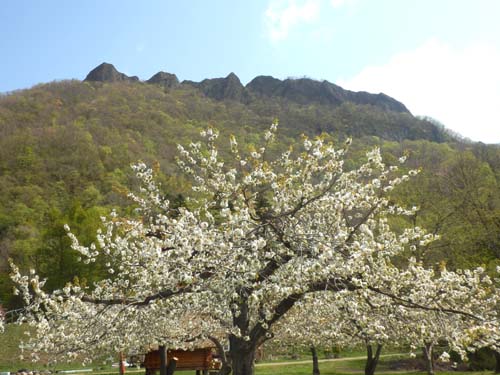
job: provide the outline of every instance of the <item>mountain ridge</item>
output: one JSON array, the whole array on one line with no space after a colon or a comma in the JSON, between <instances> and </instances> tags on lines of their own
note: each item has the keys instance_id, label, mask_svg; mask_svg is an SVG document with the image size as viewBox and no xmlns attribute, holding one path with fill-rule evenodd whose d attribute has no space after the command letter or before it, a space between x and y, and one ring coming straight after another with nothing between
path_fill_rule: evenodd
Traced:
<instances>
[{"instance_id":1,"label":"mountain ridge","mask_svg":"<svg viewBox=\"0 0 500 375\"><path fill-rule=\"evenodd\" d=\"M136 76L128 76L120 72L111 64L103 62L88 73L84 81L103 82L114 82L123 81L138 82L139 78Z\"/></svg>"},{"instance_id":2,"label":"mountain ridge","mask_svg":"<svg viewBox=\"0 0 500 375\"><path fill-rule=\"evenodd\" d=\"M500 149L476 144L464 144L431 121L378 106L353 103L347 100L353 96L362 103L363 93L351 93L332 84L303 79L283 81L267 76L260 76L243 86L234 72L223 78L193 82L180 82L174 74L162 72L151 77L149 83L123 75L109 64L93 72L87 81L67 80L44 83L0 97L0 300L7 306L15 306L8 280L7 257L16 259L28 269L35 262L42 264L41 277L50 276L48 288L60 287L73 278L75 270L80 270L90 285L100 274L94 265L82 265L65 250L71 245L63 228L64 222L79 233L82 243L90 244L103 216L112 208L123 210L131 209L125 193L136 184L130 165L139 160L158 169L163 190L172 202L182 202L182 195L190 190L190 180L183 177L175 161L179 144L187 145L200 139L200 132L210 127L216 127L221 135L219 152L232 156L228 139L232 134L239 142L242 153L252 152L263 142L268 125L279 118L280 129L269 149L268 157L275 157L289 144L296 145L295 151L300 152L301 136L316 137L341 145L348 137L354 138L345 167L348 171L365 157L366 150L376 147L383 149L384 162L395 163L402 154L409 155L408 168L430 170L429 177L416 184L419 191L408 195L410 205L419 205L420 188L434 194L437 188L428 188L428 184L438 177L443 180L439 184L448 195L448 171L452 161L461 162L463 149L470 149L487 162L465 168L477 174L470 181L476 183L483 174L492 182L500 173ZM306 101L308 92L320 92L311 105ZM471 246L466 242L460 249L471 249L473 255L483 245ZM387 100L384 96L374 95L369 100ZM494 197L497 186L486 188ZM457 245L462 243L462 237L454 236ZM435 202L447 202L447 194ZM462 252L457 251L457 259L463 259ZM421 207L430 208L425 199ZM467 237L473 230L463 231Z\"/></svg>"},{"instance_id":3,"label":"mountain ridge","mask_svg":"<svg viewBox=\"0 0 500 375\"><path fill-rule=\"evenodd\" d=\"M371 105L385 111L390 111L411 114L404 104L393 98L383 93L374 94L363 91L357 92L347 90L326 80L319 81L308 78L290 79L281 80L270 76L257 76L244 86L237 75L231 71L226 77L212 78L207 78L199 82L188 80L180 82L175 74L160 71L145 81L140 81L137 76L130 77L118 71L112 64L102 63L91 71L84 80L88 82L115 82L119 81L138 82L143 82L147 84L157 84L169 89L174 89L184 85L194 87L202 92L206 96L217 101L231 100L247 104L256 98L269 97L279 97L300 104L312 104L316 103L336 107L346 102L362 105Z\"/></svg>"}]
</instances>

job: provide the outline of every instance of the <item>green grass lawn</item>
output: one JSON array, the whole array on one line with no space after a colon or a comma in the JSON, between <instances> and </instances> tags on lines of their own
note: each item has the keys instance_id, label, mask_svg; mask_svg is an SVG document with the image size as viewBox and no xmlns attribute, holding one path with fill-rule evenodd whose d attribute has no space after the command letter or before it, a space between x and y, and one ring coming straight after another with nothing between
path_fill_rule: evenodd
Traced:
<instances>
[{"instance_id":1,"label":"green grass lawn","mask_svg":"<svg viewBox=\"0 0 500 375\"><path fill-rule=\"evenodd\" d=\"M296 364L294 365L272 365L267 366L263 365L256 367L255 375L312 375L312 365L308 364ZM364 372L363 368L364 364L362 361L354 360L356 361L332 362L321 363L320 366L321 375L344 375L363 374ZM397 375L401 374L416 375L425 375L425 373L412 371L404 372L397 372L384 370L383 362L376 373L383 375ZM440 375L491 375L493 372L436 372ZM179 371L175 374L184 375L193 375L195 371ZM135 372L130 371L131 374L143 374L143 372ZM117 375L117 370L113 373L109 373L109 375Z\"/></svg>"},{"instance_id":2,"label":"green grass lawn","mask_svg":"<svg viewBox=\"0 0 500 375\"><path fill-rule=\"evenodd\" d=\"M112 371L111 365L101 365L96 362L89 366L83 366L79 363L60 363L55 366L51 366L49 367L42 364L47 362L48 358L42 358L41 364L33 363L29 360L29 353L24 353L25 360L21 360L20 356L22 353L19 346L24 336L24 332L27 330L26 326L20 326L12 324L7 324L4 332L0 336L0 372L7 371L16 371L20 369L36 369L41 370L45 369L56 370L90 368L100 368Z\"/></svg>"},{"instance_id":3,"label":"green grass lawn","mask_svg":"<svg viewBox=\"0 0 500 375\"><path fill-rule=\"evenodd\" d=\"M350 360L349 359L327 362L323 362L319 364L321 375L341 375L364 374L364 369L365 363L364 359L356 359ZM312 375L312 363L308 364L278 365L273 366L264 364L256 367L256 375ZM381 358L375 374L391 374L395 375L404 374L414 374L425 375L425 372L411 371L391 371L388 366L390 362L394 357ZM436 372L440 375L491 375L493 372L460 372Z\"/></svg>"},{"instance_id":4,"label":"green grass lawn","mask_svg":"<svg viewBox=\"0 0 500 375\"><path fill-rule=\"evenodd\" d=\"M0 371L16 370L31 365L28 361L20 361L19 357L21 354L19 347L20 342L22 339L24 330L26 328L10 324L7 325L4 333L0 334Z\"/></svg>"},{"instance_id":5,"label":"green grass lawn","mask_svg":"<svg viewBox=\"0 0 500 375\"><path fill-rule=\"evenodd\" d=\"M20 352L19 343L26 328L14 325L7 325L6 330L3 334L0 334L0 371L9 371L13 372L22 368L43 370L48 367L38 364L34 364L26 360L23 361L19 359ZM365 359L348 359L348 357L358 357L366 355L363 351L349 351L340 353L342 359L333 361L320 363L320 370L322 375L362 374L364 371ZM298 363L294 364L281 365L275 364L276 360L290 362L295 361L285 358L280 358L272 361L260 363L256 366L255 375L308 375L312 374L312 364L309 362L305 364ZM390 371L388 366L389 362L395 358L393 357L382 357L377 370L378 374L423 374L425 373ZM84 368L94 368L97 374L118 374L118 369L107 365L100 365L98 361L93 364ZM50 367L51 370L78 369L83 367L77 363L61 363L54 367ZM439 372L439 374L446 375L470 375L491 374L491 372ZM311 359L307 352L299 354L297 362ZM131 369L126 372L132 374L144 374L144 370L133 370ZM184 375L193 375L195 371L180 371L175 374Z\"/></svg>"}]
</instances>

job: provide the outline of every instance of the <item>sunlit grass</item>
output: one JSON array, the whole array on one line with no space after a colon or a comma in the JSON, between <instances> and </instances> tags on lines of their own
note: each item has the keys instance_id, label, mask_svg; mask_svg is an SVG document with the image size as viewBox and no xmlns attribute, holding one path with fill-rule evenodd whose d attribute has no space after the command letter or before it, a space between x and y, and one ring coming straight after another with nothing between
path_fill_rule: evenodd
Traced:
<instances>
[{"instance_id":1,"label":"sunlit grass","mask_svg":"<svg viewBox=\"0 0 500 375\"><path fill-rule=\"evenodd\" d=\"M84 368L78 363L61 363L49 368L41 364L35 364L28 361L19 359L20 351L19 344L27 327L22 327L14 325L7 325L6 330L0 337L0 371L9 371L14 372L22 368L43 370L48 369L53 370L75 369ZM292 360L282 357L260 363L256 367L255 375L312 375L312 367L311 358L306 351L298 354L298 360ZM340 359L320 363L320 370L322 375L336 375L363 374L365 362L362 357L366 354L362 351L354 351L342 352ZM391 371L389 366L390 362L397 358L397 354L381 357L376 374L425 374L424 372L408 371ZM94 373L118 375L118 369L107 365L103 365L95 361L92 365L84 367L95 369ZM441 375L473 375L492 374L486 370L485 372L436 372ZM143 374L145 369L127 369L128 374ZM185 375L195 373L192 371L177 371L176 374ZM276 360L289 362L285 365L276 364ZM349 357L358 357L355 359L349 359ZM407 355L400 355L404 359ZM29 357L29 352L24 354ZM306 361L308 363L297 363Z\"/></svg>"}]
</instances>

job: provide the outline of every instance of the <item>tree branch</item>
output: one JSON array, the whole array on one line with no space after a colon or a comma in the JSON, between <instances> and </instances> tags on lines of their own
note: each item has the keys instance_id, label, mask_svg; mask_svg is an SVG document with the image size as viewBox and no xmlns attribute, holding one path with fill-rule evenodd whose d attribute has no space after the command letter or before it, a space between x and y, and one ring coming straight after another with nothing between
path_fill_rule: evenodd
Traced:
<instances>
[{"instance_id":1,"label":"tree branch","mask_svg":"<svg viewBox=\"0 0 500 375\"><path fill-rule=\"evenodd\" d=\"M459 310L450 308L432 307L426 306L410 301L391 293L382 290L378 288L368 286L368 289L372 291L386 296L397 302L401 305L405 307L424 310L425 311L432 311L449 313L462 315L479 321L483 321L484 319L475 315L474 314Z\"/></svg>"},{"instance_id":2,"label":"tree branch","mask_svg":"<svg viewBox=\"0 0 500 375\"><path fill-rule=\"evenodd\" d=\"M173 290L167 289L154 294L147 297L142 300L126 299L105 299L93 298L89 296L85 295L81 297L82 302L92 303L98 305L118 305L141 306L145 306L154 301L160 299L166 299L174 296L191 292L192 289L190 285L186 287L177 290Z\"/></svg>"}]
</instances>

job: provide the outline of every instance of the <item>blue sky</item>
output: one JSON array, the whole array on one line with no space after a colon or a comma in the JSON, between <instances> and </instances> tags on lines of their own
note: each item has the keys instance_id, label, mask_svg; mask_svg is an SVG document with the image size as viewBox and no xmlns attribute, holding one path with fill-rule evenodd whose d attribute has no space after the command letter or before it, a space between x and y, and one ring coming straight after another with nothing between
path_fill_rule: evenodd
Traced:
<instances>
[{"instance_id":1,"label":"blue sky","mask_svg":"<svg viewBox=\"0 0 500 375\"><path fill-rule=\"evenodd\" d=\"M0 12L0 93L25 88L38 83L70 78L83 79L91 69L104 61L112 63L123 73L138 76L144 80L161 70L177 74L180 79L198 80L224 76L231 72L236 73L244 84L257 75L270 75L280 78L308 76L317 79L326 79L349 89L385 93L403 102L414 114L432 116L450 128L474 140L500 144L500 1L494 0L236 0L159 1L96 0L74 1L3 0Z\"/></svg>"}]
</instances>

